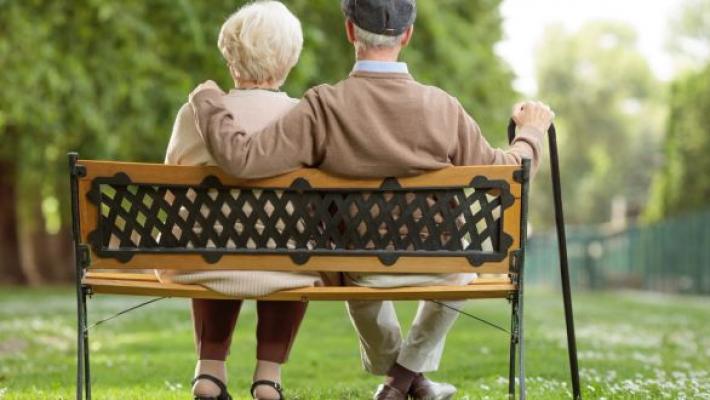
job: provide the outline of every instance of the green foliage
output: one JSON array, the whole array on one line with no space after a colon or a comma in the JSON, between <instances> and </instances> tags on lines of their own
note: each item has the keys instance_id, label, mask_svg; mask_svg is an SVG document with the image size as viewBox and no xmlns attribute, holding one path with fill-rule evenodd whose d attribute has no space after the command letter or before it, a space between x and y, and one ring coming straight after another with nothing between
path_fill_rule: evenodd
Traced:
<instances>
[{"instance_id":1,"label":"green foliage","mask_svg":"<svg viewBox=\"0 0 710 400\"><path fill-rule=\"evenodd\" d=\"M558 116L556 122L558 128L564 198L569 223L576 224L605 222L609 220L612 199L617 196L626 199L632 212L637 213L644 207L660 137L663 114L659 101L662 96L661 86L656 82L645 60L636 47L636 36L631 28L621 23L598 22L585 25L577 33L570 33L559 27L548 28L538 52L537 69L539 88L539 97L550 103ZM549 171L545 165L534 186L533 200L537 219L543 225L551 223L553 210L550 196Z\"/></svg>"},{"instance_id":2,"label":"green foliage","mask_svg":"<svg viewBox=\"0 0 710 400\"><path fill-rule=\"evenodd\" d=\"M690 74L677 80L672 86L670 104L670 114L664 147L665 153L665 164L655 178L652 201L646 215L650 221L695 210L709 209L710 205L710 160L710 118L710 65L702 71Z\"/></svg>"},{"instance_id":3,"label":"green foliage","mask_svg":"<svg viewBox=\"0 0 710 400\"><path fill-rule=\"evenodd\" d=\"M691 67L705 65L680 77L672 84L669 104L670 114L664 146L665 159L663 167L659 170L654 178L652 201L644 214L647 219L653 221L664 217L710 208L710 158L710 117L707 112L710 108L710 30L710 0L686 0L679 13L672 21L671 47L686 65Z\"/></svg>"},{"instance_id":4,"label":"green foliage","mask_svg":"<svg viewBox=\"0 0 710 400\"><path fill-rule=\"evenodd\" d=\"M683 67L702 67L706 61L710 61L710 0L685 0L677 14L670 20L670 28L671 34L668 41L668 48L675 56L674 62Z\"/></svg>"},{"instance_id":5,"label":"green foliage","mask_svg":"<svg viewBox=\"0 0 710 400\"><path fill-rule=\"evenodd\" d=\"M166 0L118 2L107 0L46 1L34 0L20 1L0 0L0 85L4 89L0 102L0 158L17 162L24 200L40 201L44 196L66 200L65 153L74 149L87 158L161 162L174 116L192 88L203 80L214 79L224 87L231 85L228 72L216 46L216 38L222 22L244 2L223 0L204 2L187 0L171 1ZM494 132L499 141L503 139L505 118L513 97L509 71L493 53L493 45L501 38L499 0L447 0L439 2L420 2L421 10L413 45L404 52L413 74L424 82L441 86L460 98L479 120L485 131ZM335 82L347 76L353 63L353 49L345 39L342 15L337 1L330 0L294 0L286 3L302 21L305 33L305 48L300 62L287 82L286 91L298 97L309 87L325 82Z\"/></svg>"},{"instance_id":6,"label":"green foliage","mask_svg":"<svg viewBox=\"0 0 710 400\"><path fill-rule=\"evenodd\" d=\"M493 142L501 145L505 144L505 128L510 117L510 112L515 96L511 88L512 75L493 51L493 47L501 38L500 28L501 20L498 11L499 0L482 0L474 1L445 0L441 1L418 1L419 11L413 45L405 50L404 59L412 65L412 70L416 78L423 82L441 87L453 95L459 97L463 105L474 117L481 126L487 137Z\"/></svg>"}]
</instances>

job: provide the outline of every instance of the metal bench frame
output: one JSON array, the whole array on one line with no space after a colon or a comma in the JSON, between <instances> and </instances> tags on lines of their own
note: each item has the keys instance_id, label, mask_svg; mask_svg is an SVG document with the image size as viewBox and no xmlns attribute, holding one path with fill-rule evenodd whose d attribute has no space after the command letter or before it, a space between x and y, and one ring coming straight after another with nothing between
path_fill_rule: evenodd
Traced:
<instances>
[{"instance_id":1,"label":"metal bench frame","mask_svg":"<svg viewBox=\"0 0 710 400\"><path fill-rule=\"evenodd\" d=\"M75 245L77 313L77 399L91 399L91 384L87 298L97 293L196 298L229 298L199 286L161 283L148 275L119 272L97 272L92 269L243 269L408 273L478 272L484 274L505 274L505 278L481 278L470 285L461 287L451 286L381 289L358 287L320 287L282 291L263 298L271 300L337 300L358 299L381 300L442 300L484 298L507 298L511 306L511 318L509 364L509 395L514 399L516 391L516 363L520 398L525 399L523 280L528 204L530 161L525 159L522 166L496 166L454 167L412 178L392 179L346 179L334 177L317 170L302 170L276 178L248 181L231 178L215 167L186 167L79 160L77 153L70 153L69 158L72 205L73 236ZM245 188L277 188L295 190L310 190L314 189L359 191L422 190L429 188L461 189L476 186L494 190L509 204L501 208L500 236L511 236L499 243L505 254L496 256L489 253L440 248L399 250L346 249L342 248L288 251L273 249L256 252L243 249L180 249L177 255L174 248L120 248L113 252L101 247L102 242L95 232L102 219L100 206L97 202L96 183L141 184L148 186L184 184L195 185L206 182L212 187Z\"/></svg>"}]
</instances>

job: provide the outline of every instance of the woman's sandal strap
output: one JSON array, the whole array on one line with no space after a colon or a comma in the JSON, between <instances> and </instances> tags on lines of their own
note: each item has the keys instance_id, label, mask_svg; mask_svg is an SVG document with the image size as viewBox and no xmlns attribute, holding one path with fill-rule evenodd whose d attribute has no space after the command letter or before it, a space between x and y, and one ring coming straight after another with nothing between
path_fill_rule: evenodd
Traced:
<instances>
[{"instance_id":1,"label":"woman's sandal strap","mask_svg":"<svg viewBox=\"0 0 710 400\"><path fill-rule=\"evenodd\" d=\"M196 396L193 398L196 400L232 400L231 396L228 392L226 385L219 379L211 375L205 374L201 374L193 379L192 384L193 385L199 380L207 380L215 384L220 390L220 395L216 397L212 397Z\"/></svg>"},{"instance_id":2,"label":"woman's sandal strap","mask_svg":"<svg viewBox=\"0 0 710 400\"><path fill-rule=\"evenodd\" d=\"M258 381L254 381L251 387L250 392L253 398L255 397L254 394L256 388L263 385L272 387L274 389L278 392L279 396L279 400L285 400L283 396L282 390L283 390L282 386L278 383L273 381L267 380L256 380Z\"/></svg>"}]
</instances>

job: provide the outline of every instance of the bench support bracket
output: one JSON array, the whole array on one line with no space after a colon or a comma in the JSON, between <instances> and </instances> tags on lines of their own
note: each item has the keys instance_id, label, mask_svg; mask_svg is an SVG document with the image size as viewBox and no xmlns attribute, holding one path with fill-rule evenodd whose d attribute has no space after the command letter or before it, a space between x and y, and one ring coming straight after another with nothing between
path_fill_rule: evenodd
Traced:
<instances>
[{"instance_id":1,"label":"bench support bracket","mask_svg":"<svg viewBox=\"0 0 710 400\"><path fill-rule=\"evenodd\" d=\"M76 400L91 399L90 361L89 352L89 342L87 322L87 298L90 294L90 289L81 283L86 269L90 264L90 251L88 246L81 243L80 233L78 180L86 175L86 168L78 163L78 153L70 153L68 156L70 176L70 184L72 207L72 230L74 246L75 272L75 280L77 300L77 378Z\"/></svg>"},{"instance_id":2,"label":"bench support bracket","mask_svg":"<svg viewBox=\"0 0 710 400\"><path fill-rule=\"evenodd\" d=\"M526 396L525 373L524 363L525 359L524 336L523 303L523 271L522 267L523 253L520 251L516 251L510 254L511 264L511 276L512 282L517 286L517 291L509 296L509 300L511 304L511 318L509 360L509 385L508 387L509 399L515 399L516 395L516 366L517 368L517 385L520 389L520 394L519 399L524 400Z\"/></svg>"},{"instance_id":3,"label":"bench support bracket","mask_svg":"<svg viewBox=\"0 0 710 400\"><path fill-rule=\"evenodd\" d=\"M518 383L520 394L519 399L526 400L525 361L524 318L524 265L527 240L528 206L528 201L530 180L531 160L523 158L519 178L522 184L521 201L521 211L520 248L510 254L510 264L511 277L517 288L516 292L511 295L511 330L509 376L509 398L514 400L516 389L515 379L516 365L516 356L517 354Z\"/></svg>"}]
</instances>

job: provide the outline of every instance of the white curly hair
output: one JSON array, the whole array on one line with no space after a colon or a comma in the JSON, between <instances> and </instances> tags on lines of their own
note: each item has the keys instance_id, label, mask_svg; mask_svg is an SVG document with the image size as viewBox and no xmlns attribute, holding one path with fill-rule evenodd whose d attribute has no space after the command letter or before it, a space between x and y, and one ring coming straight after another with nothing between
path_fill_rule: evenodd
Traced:
<instances>
[{"instance_id":1,"label":"white curly hair","mask_svg":"<svg viewBox=\"0 0 710 400\"><path fill-rule=\"evenodd\" d=\"M289 11L285 5L278 1L257 1L246 5L230 16L221 28L218 40L218 46L236 79L260 83L274 83L280 86L286 79L289 73L298 61L303 45L303 34L299 19Z\"/></svg>"}]
</instances>

